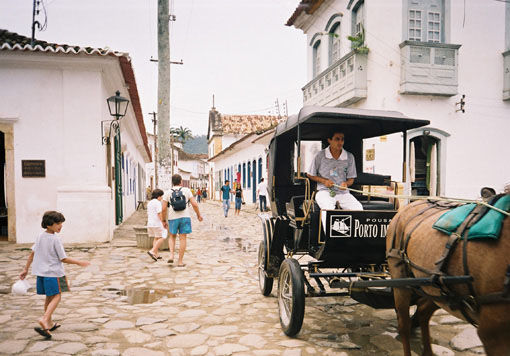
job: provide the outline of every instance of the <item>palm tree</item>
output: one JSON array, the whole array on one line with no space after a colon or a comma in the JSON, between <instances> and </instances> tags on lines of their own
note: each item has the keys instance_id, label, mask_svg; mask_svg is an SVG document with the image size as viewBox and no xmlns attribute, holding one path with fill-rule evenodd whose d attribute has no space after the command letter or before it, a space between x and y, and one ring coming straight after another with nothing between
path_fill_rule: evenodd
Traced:
<instances>
[{"instance_id":1,"label":"palm tree","mask_svg":"<svg viewBox=\"0 0 510 356\"><path fill-rule=\"evenodd\" d=\"M173 139L180 142L184 144L187 140L192 139L193 137L191 130L187 128L181 126L177 128L172 128L171 127L170 132L172 139Z\"/></svg>"}]
</instances>

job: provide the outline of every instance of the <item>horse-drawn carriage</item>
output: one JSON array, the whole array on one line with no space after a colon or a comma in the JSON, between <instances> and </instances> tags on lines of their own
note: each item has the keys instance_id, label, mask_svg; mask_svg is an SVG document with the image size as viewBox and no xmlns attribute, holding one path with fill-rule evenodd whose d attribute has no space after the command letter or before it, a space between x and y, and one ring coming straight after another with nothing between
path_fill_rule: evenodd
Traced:
<instances>
[{"instance_id":1,"label":"horse-drawn carriage","mask_svg":"<svg viewBox=\"0 0 510 356\"><path fill-rule=\"evenodd\" d=\"M260 291L266 297L272 292L274 278L279 280L277 294L281 327L288 336L295 336L301 330L305 308L305 297L347 296L375 308L394 308L393 287L417 287L437 285L437 276L426 275L396 278L390 278L386 257L386 235L388 227L398 210L398 200L358 194L356 198L361 202L364 211L330 210L321 210L314 199L315 184L303 170L313 154L327 145L325 138L329 132L343 132L345 136L345 149L354 155L358 174L352 187L360 191L370 191L377 186L383 186L397 193L398 184L385 175L363 173L363 140L371 138L400 132L403 139L403 176L405 177L407 130L427 126L429 121L411 119L397 112L341 108L305 107L296 115L276 127L275 135L269 146L268 168L271 215L260 215L263 227L263 239L259 245L258 258ZM472 276L461 273L456 275L441 275L441 284L448 286L468 283Z\"/></svg>"}]
</instances>

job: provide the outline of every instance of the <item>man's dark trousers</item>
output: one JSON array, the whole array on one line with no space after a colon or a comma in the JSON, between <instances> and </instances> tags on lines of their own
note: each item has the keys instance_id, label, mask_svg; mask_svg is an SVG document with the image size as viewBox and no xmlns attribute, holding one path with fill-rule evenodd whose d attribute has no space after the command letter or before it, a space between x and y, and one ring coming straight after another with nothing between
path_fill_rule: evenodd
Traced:
<instances>
[{"instance_id":1,"label":"man's dark trousers","mask_svg":"<svg viewBox=\"0 0 510 356\"><path fill-rule=\"evenodd\" d=\"M264 196L260 195L259 198L260 209L261 213L262 211L266 211L266 196Z\"/></svg>"}]
</instances>

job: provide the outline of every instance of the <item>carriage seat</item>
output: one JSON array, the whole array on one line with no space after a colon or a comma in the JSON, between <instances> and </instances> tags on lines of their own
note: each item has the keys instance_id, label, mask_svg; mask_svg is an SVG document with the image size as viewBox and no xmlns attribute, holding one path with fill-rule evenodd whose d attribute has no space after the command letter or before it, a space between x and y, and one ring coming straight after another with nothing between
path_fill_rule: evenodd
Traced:
<instances>
[{"instance_id":1,"label":"carriage seat","mask_svg":"<svg viewBox=\"0 0 510 356\"><path fill-rule=\"evenodd\" d=\"M369 198L368 196L357 193L352 193L359 202L361 203L364 210L395 210L394 203L385 198L374 197L372 196ZM391 180L391 176L387 175L383 175L368 173L362 173L358 174L358 176L355 180L354 185L351 187L355 189L361 190L363 185L378 186L389 186L392 184Z\"/></svg>"},{"instance_id":2,"label":"carriage seat","mask_svg":"<svg viewBox=\"0 0 510 356\"><path fill-rule=\"evenodd\" d=\"M302 205L304 201L305 197L304 195L300 195L298 196L294 196L289 200L291 201L286 203L286 208L287 214L290 218L294 219L297 217L304 217L304 213L302 209Z\"/></svg>"},{"instance_id":3,"label":"carriage seat","mask_svg":"<svg viewBox=\"0 0 510 356\"><path fill-rule=\"evenodd\" d=\"M296 218L300 218L304 217L303 206L305 202L305 195L300 195L298 196L293 196L290 200L290 202L287 202L286 205L287 216L295 221ZM312 208L312 212L317 211L318 213L319 209L317 203L314 200ZM296 221L296 227L302 228L302 221Z\"/></svg>"}]
</instances>

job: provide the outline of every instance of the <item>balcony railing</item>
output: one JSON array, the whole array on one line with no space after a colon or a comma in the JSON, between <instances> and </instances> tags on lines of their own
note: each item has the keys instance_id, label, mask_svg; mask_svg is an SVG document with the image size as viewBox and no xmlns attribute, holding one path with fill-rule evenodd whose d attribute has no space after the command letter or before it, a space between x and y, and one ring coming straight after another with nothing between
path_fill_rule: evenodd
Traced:
<instances>
[{"instance_id":1,"label":"balcony railing","mask_svg":"<svg viewBox=\"0 0 510 356\"><path fill-rule=\"evenodd\" d=\"M367 93L367 78L366 74L367 54L359 54L352 51L334 63L302 88L304 105L334 106L338 107L347 106L366 97Z\"/></svg>"},{"instance_id":2,"label":"balcony railing","mask_svg":"<svg viewBox=\"0 0 510 356\"><path fill-rule=\"evenodd\" d=\"M507 50L507 51L503 53L504 61L504 79L503 84L504 82L503 91L503 100L510 100L510 50Z\"/></svg>"},{"instance_id":3,"label":"balcony railing","mask_svg":"<svg viewBox=\"0 0 510 356\"><path fill-rule=\"evenodd\" d=\"M437 43L408 41L405 41L400 44L401 52L401 71L400 94L416 94L433 95L452 96L457 94L458 82L458 50L461 45Z\"/></svg>"}]
</instances>

